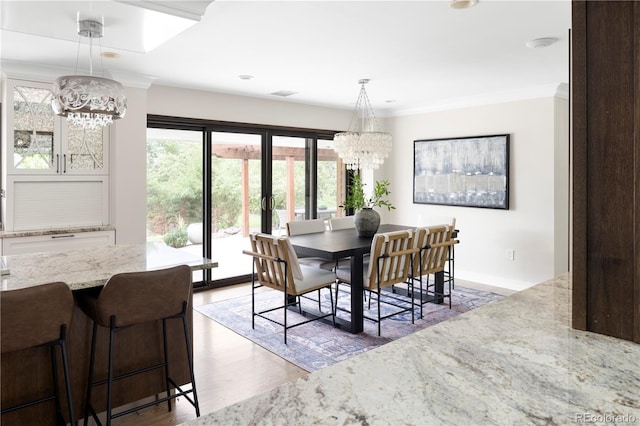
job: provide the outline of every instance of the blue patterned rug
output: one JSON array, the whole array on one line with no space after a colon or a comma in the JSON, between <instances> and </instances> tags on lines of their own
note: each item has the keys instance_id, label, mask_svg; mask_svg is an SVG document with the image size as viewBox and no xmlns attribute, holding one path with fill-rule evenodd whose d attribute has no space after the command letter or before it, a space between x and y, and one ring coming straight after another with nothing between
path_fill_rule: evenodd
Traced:
<instances>
[{"instance_id":1,"label":"blue patterned rug","mask_svg":"<svg viewBox=\"0 0 640 426\"><path fill-rule=\"evenodd\" d=\"M315 371L368 350L449 319L490 302L502 299L503 296L489 292L465 288L457 285L453 292L451 310L446 299L443 305L428 303L423 306L424 319L418 319L419 309L416 305L416 317L415 324L411 324L411 313L407 312L382 321L382 337L377 337L377 324L365 319L363 333L353 334L333 328L331 324L316 321L287 330L288 344L283 343L283 327L261 318L255 318L255 329L251 329L251 296L245 296L195 307L195 309L208 317L279 356L310 372ZM281 292L270 290L256 294L256 309L263 309L281 304L283 296ZM349 285L341 285L338 307L348 307L350 302ZM288 310L288 324L293 324L305 319L294 311ZM322 298L323 313L330 310L329 293L323 289ZM377 308L374 300L370 314L365 303L365 316L377 317ZM303 299L303 307L317 310L317 302ZM282 309L271 314L282 323ZM382 303L383 314L394 308ZM348 318L348 313L338 310L338 317Z\"/></svg>"}]
</instances>

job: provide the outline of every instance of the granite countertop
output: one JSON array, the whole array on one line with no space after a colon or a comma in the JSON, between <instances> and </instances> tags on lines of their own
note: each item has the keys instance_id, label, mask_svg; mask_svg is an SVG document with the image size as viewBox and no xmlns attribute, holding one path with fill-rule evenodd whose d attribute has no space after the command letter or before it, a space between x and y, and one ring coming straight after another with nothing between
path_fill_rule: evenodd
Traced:
<instances>
[{"instance_id":1,"label":"granite countertop","mask_svg":"<svg viewBox=\"0 0 640 426\"><path fill-rule=\"evenodd\" d=\"M265 393L186 423L190 425L281 425L288 424L311 425L550 425L590 423L640 423L640 344L570 328L570 282L567 274L429 328L296 380Z\"/></svg>"},{"instance_id":2,"label":"granite countertop","mask_svg":"<svg viewBox=\"0 0 640 426\"><path fill-rule=\"evenodd\" d=\"M56 228L22 231L0 231L0 239L5 238L27 237L34 236L53 235L73 233L103 231L107 231L116 230L115 226L109 225L104 226L92 226L78 227Z\"/></svg>"},{"instance_id":3,"label":"granite countertop","mask_svg":"<svg viewBox=\"0 0 640 426\"><path fill-rule=\"evenodd\" d=\"M199 270L218 267L218 262L196 256L158 243L151 243L128 245L112 245L96 247L89 249L78 249L55 252L47 252L19 255L1 256L10 274L0 276L0 289L4 291L33 286L51 282L60 281L67 283L72 290L77 290L104 285L109 278L116 273L145 271L187 264L192 270Z\"/></svg>"}]
</instances>

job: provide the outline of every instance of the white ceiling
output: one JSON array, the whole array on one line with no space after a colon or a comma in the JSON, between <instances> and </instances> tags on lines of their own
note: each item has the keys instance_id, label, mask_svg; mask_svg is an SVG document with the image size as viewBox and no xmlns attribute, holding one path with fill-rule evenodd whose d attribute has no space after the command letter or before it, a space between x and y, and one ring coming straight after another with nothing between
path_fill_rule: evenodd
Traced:
<instances>
[{"instance_id":1,"label":"white ceiling","mask_svg":"<svg viewBox=\"0 0 640 426\"><path fill-rule=\"evenodd\" d=\"M95 52L116 52L120 58L101 60L107 73L125 82L133 76L156 85L165 85L350 109L358 96L358 79L369 78L368 95L377 115L394 115L472 103L478 99L511 99L544 93L550 96L560 83L568 83L568 32L571 22L571 0L541 1L480 1L475 8L459 10L448 7L448 0L420 1L262 1L216 0L212 2L180 1L165 2L168 6L184 4L188 12L162 13L164 1L11 1L1 0L0 56L4 65L28 63L71 73L88 70L88 50L84 44L78 56L78 38L75 26L76 16L104 19L105 34ZM546 48L532 49L525 46L527 40L553 36L558 42ZM148 39L153 34L169 38L149 51ZM297 92L285 99L270 94L282 90ZM94 75L102 71L100 60L94 55ZM206 11L199 22L194 19L205 7ZM252 75L254 79L242 80L238 75ZM177 23L175 36L170 30Z\"/></svg>"}]
</instances>

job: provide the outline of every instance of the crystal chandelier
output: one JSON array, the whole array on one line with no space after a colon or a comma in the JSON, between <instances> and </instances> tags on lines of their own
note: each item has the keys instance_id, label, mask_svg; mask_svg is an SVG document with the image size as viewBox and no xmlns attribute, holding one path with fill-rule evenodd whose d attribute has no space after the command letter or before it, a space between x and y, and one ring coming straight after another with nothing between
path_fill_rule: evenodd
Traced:
<instances>
[{"instance_id":1,"label":"crystal chandelier","mask_svg":"<svg viewBox=\"0 0 640 426\"><path fill-rule=\"evenodd\" d=\"M357 82L361 85L361 89L356 104L353 116L347 132L337 133L334 137L334 149L346 165L348 170L369 169L377 169L388 156L391 150L392 140L391 134L379 131L378 125L364 86L371 80L367 79L362 79Z\"/></svg>"},{"instance_id":2,"label":"crystal chandelier","mask_svg":"<svg viewBox=\"0 0 640 426\"><path fill-rule=\"evenodd\" d=\"M123 118L126 112L127 101L122 84L116 81L106 78L93 76L92 56L93 44L93 39L102 37L103 31L103 23L93 20L78 20L78 35L89 38L89 64L90 68L89 75L71 75L58 77L53 86L53 91L52 107L55 114L66 117L71 124L87 129L93 129L111 124L114 119Z\"/></svg>"}]
</instances>

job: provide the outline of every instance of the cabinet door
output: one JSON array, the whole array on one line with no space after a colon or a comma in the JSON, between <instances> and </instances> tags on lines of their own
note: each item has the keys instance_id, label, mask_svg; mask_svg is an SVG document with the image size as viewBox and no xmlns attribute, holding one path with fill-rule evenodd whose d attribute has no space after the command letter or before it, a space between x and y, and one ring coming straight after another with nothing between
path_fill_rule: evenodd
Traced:
<instances>
[{"instance_id":1,"label":"cabinet door","mask_svg":"<svg viewBox=\"0 0 640 426\"><path fill-rule=\"evenodd\" d=\"M68 124L63 118L62 131L62 146L61 173L70 174L108 174L108 153L109 127L99 127L95 129L85 129Z\"/></svg>"},{"instance_id":2,"label":"cabinet door","mask_svg":"<svg viewBox=\"0 0 640 426\"><path fill-rule=\"evenodd\" d=\"M51 107L51 84L17 80L7 80L7 103L13 103L13 108L8 110L6 115L7 155L7 174L70 174L87 175L96 174L100 175L108 173L108 148L109 128L85 129L69 124L66 119L55 115Z\"/></svg>"},{"instance_id":3,"label":"cabinet door","mask_svg":"<svg viewBox=\"0 0 640 426\"><path fill-rule=\"evenodd\" d=\"M59 146L61 120L54 115L51 106L51 85L44 83L9 80L6 87L6 94L8 103L13 105L7 109L6 120L6 164L8 173L21 173L36 174L59 173L61 160Z\"/></svg>"}]
</instances>

